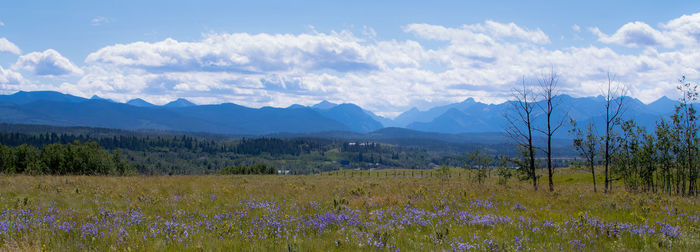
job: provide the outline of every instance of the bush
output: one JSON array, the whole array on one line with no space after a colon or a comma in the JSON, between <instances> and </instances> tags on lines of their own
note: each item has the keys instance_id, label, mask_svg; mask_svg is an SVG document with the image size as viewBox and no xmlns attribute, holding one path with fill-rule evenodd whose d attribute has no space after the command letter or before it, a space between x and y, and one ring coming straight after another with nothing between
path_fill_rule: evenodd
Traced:
<instances>
[{"instance_id":1,"label":"bush","mask_svg":"<svg viewBox=\"0 0 700 252\"><path fill-rule=\"evenodd\" d=\"M238 174L276 174L277 170L274 166L263 163L256 163L249 166L240 165L232 166L228 166L219 171L219 174L225 175Z\"/></svg>"},{"instance_id":2,"label":"bush","mask_svg":"<svg viewBox=\"0 0 700 252\"><path fill-rule=\"evenodd\" d=\"M15 147L0 145L0 172L7 174L18 174L41 175L45 174L56 175L124 175L133 173L131 165L122 159L121 155L116 150L113 155L104 150L94 141L84 143L76 142L64 145L60 144L51 144L43 146L41 149L25 144Z\"/></svg>"}]
</instances>

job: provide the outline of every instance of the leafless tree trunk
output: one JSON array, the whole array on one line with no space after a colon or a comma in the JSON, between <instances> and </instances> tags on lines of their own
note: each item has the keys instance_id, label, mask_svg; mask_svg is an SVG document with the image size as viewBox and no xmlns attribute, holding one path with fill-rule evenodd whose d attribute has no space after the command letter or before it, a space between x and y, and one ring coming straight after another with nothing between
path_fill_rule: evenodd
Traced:
<instances>
[{"instance_id":1,"label":"leafless tree trunk","mask_svg":"<svg viewBox=\"0 0 700 252\"><path fill-rule=\"evenodd\" d=\"M534 100L530 89L526 84L523 76L522 84L522 88L514 89L513 94L514 101L512 102L514 114L506 114L505 116L508 123L506 130L508 136L516 142L520 146L526 149L527 153L529 166L528 169L529 170L535 192L537 189L537 180L534 153L533 138L532 134L533 126L532 122L533 118Z\"/></svg>"},{"instance_id":2,"label":"leafless tree trunk","mask_svg":"<svg viewBox=\"0 0 700 252\"><path fill-rule=\"evenodd\" d=\"M552 69L548 75L544 75L539 81L540 93L543 99L539 106L546 117L546 129L535 129L538 131L547 136L547 145L545 151L547 162L549 188L550 192L554 190L553 184L552 163L552 152L551 143L553 134L562 126L564 122L563 118L558 122L552 122L552 115L558 104L556 97L558 94L557 86L559 77Z\"/></svg>"},{"instance_id":3,"label":"leafless tree trunk","mask_svg":"<svg viewBox=\"0 0 700 252\"><path fill-rule=\"evenodd\" d=\"M606 123L605 127L604 148L605 185L604 192L608 193L611 188L610 182L612 181L609 174L610 156L612 148L611 143L614 127L620 124L620 118L624 111L624 102L626 91L626 89L622 86L613 87L614 77L608 72L608 82L606 91L603 91L603 96L605 97Z\"/></svg>"}]
</instances>

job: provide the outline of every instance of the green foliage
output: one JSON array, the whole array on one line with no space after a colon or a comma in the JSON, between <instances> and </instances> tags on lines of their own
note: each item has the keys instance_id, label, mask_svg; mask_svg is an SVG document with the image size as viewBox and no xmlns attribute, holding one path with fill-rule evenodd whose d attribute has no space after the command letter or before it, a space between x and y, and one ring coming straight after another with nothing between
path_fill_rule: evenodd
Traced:
<instances>
[{"instance_id":1,"label":"green foliage","mask_svg":"<svg viewBox=\"0 0 700 252\"><path fill-rule=\"evenodd\" d=\"M677 170L676 193L688 195L698 195L698 181L700 173L700 156L700 148L698 131L699 129L697 112L693 105L698 99L697 84L686 81L686 77L683 75L679 82L678 90L681 93L680 104L675 107L675 112L671 117L672 121L673 137L676 143L673 152L677 157Z\"/></svg>"},{"instance_id":2,"label":"green foliage","mask_svg":"<svg viewBox=\"0 0 700 252\"><path fill-rule=\"evenodd\" d=\"M124 175L133 173L131 166L127 161L123 160L118 151L113 154L108 153L95 142L81 143L78 141L64 145L56 143L47 145L40 149L26 144L15 147L0 145L0 172L7 174L20 174L41 175L45 174L56 175Z\"/></svg>"},{"instance_id":3,"label":"green foliage","mask_svg":"<svg viewBox=\"0 0 700 252\"><path fill-rule=\"evenodd\" d=\"M469 153L467 153L467 157L469 161L467 165L470 169L477 171L476 176L475 175L474 180L481 184L488 175L490 171L489 165L493 162L493 159L484 152L479 150Z\"/></svg>"},{"instance_id":4,"label":"green foliage","mask_svg":"<svg viewBox=\"0 0 700 252\"><path fill-rule=\"evenodd\" d=\"M441 165L437 172L438 176L444 178L449 178L450 176L450 170L449 166L442 164L444 165Z\"/></svg>"},{"instance_id":5,"label":"green foliage","mask_svg":"<svg viewBox=\"0 0 700 252\"><path fill-rule=\"evenodd\" d=\"M646 129L640 126L632 119L621 123L621 133L613 138L613 143L616 147L611 156L615 180L620 179L629 191L655 192L661 190L669 194L686 195L696 195L698 190L699 155L697 114L692 104L697 100L697 85L686 81L684 76L680 81L679 89L682 95L680 102L676 107L670 123L663 119L658 121L653 133L647 133Z\"/></svg>"},{"instance_id":6,"label":"green foliage","mask_svg":"<svg viewBox=\"0 0 700 252\"><path fill-rule=\"evenodd\" d=\"M594 124L591 122L588 124L585 130L578 128L575 120L571 119L572 129L568 132L574 137L573 142L574 146L581 156L585 159L588 166L591 172L593 184L594 192L598 191L597 190L596 185L595 164L597 160L598 147L600 144L600 138L596 135L595 128Z\"/></svg>"},{"instance_id":7,"label":"green foliage","mask_svg":"<svg viewBox=\"0 0 700 252\"><path fill-rule=\"evenodd\" d=\"M533 176L534 169L530 167L529 157L529 153L528 149L521 145L518 149L520 155L512 160L515 164L518 177L518 180L523 181L531 179Z\"/></svg>"},{"instance_id":8,"label":"green foliage","mask_svg":"<svg viewBox=\"0 0 700 252\"><path fill-rule=\"evenodd\" d=\"M502 185L506 187L508 187L508 183L509 179L513 176L513 172L512 171L508 166L508 160L505 156L501 156L498 158L498 162L497 173L499 177L497 184Z\"/></svg>"},{"instance_id":9,"label":"green foliage","mask_svg":"<svg viewBox=\"0 0 700 252\"><path fill-rule=\"evenodd\" d=\"M262 163L256 163L249 166L240 165L232 166L228 166L220 170L219 174L225 175L242 174L254 174L258 175L265 174L277 174L277 169L273 166Z\"/></svg>"},{"instance_id":10,"label":"green foliage","mask_svg":"<svg viewBox=\"0 0 700 252\"><path fill-rule=\"evenodd\" d=\"M48 147L46 164L52 163L55 168L60 160L53 154L57 153L53 144L67 144L75 141L86 142L95 141L100 146L110 151L118 150L120 158L129 161L136 172L149 175L188 174L213 174L226 167L244 164L265 163L272 165L282 170L288 170L293 174L306 174L343 169L368 169L395 168L428 169L431 163L457 166L463 164L463 158L455 154L434 151L416 147L391 145L382 143L345 141L311 138L298 138L288 139L272 138L242 139L234 140L223 138L219 141L202 136L161 136L153 132L154 136L112 135L108 132L101 132L95 136L89 135L91 131L87 130L79 135L74 135L67 133L36 133L0 132L0 144L16 147L23 144L40 148ZM23 127L0 124L0 128L8 127L21 132ZM49 128L41 130L60 130L63 128ZM127 134L116 130L114 134Z\"/></svg>"}]
</instances>

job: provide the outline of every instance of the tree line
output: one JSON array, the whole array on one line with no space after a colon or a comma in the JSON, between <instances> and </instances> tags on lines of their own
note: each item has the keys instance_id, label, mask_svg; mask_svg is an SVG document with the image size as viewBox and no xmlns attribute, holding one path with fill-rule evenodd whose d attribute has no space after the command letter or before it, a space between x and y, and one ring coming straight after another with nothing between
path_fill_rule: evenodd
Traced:
<instances>
[{"instance_id":1,"label":"tree line","mask_svg":"<svg viewBox=\"0 0 700 252\"><path fill-rule=\"evenodd\" d=\"M45 146L54 144L69 145L77 141L81 143L95 142L99 146L110 152L118 150L122 159L128 161L136 173L149 175L202 174L213 174L226 167L262 162L290 171L295 174L304 174L341 169L370 169L396 167L419 169L428 169L430 163L456 165L463 160L456 154L448 154L416 147L346 141L316 138L244 138L224 141L184 135L178 136L150 136L120 135L118 131L114 133L107 131L97 135L90 135L89 130L83 130L76 134L68 132L57 133L49 131L55 129L60 132L61 128L41 128L30 133L21 125L5 125L10 132L0 132L0 143L14 149L25 144L21 149L31 148L41 151ZM27 167L20 164L20 171Z\"/></svg>"},{"instance_id":2,"label":"tree line","mask_svg":"<svg viewBox=\"0 0 700 252\"><path fill-rule=\"evenodd\" d=\"M698 128L696 111L693 104L698 98L697 85L687 81L683 76L679 81L678 89L681 93L681 98L669 120L662 118L657 122L655 128L651 131L639 125L633 120L617 120L610 125L619 126L619 130L601 137L597 136L593 125L589 125L583 129L574 129L574 144L586 160L594 176L594 165L599 162L597 146L601 145L601 141L608 143L606 148L610 150L610 156L602 156L604 162L610 164L612 172L610 177L606 176L606 183L621 180L629 191L646 191L656 192L661 191L669 194L684 195L697 195L698 190L700 147L698 143ZM612 189L606 184L606 192ZM594 181L594 192L596 186Z\"/></svg>"},{"instance_id":3,"label":"tree line","mask_svg":"<svg viewBox=\"0 0 700 252\"><path fill-rule=\"evenodd\" d=\"M125 161L119 151L108 152L102 148L95 142L93 141L82 143L77 141L66 144L55 143L46 145L40 148L25 144L13 147L0 144L0 172L7 174L54 175L125 175L134 173L133 167L129 162Z\"/></svg>"},{"instance_id":4,"label":"tree line","mask_svg":"<svg viewBox=\"0 0 700 252\"><path fill-rule=\"evenodd\" d=\"M685 75L680 79L678 87L681 97L669 120L661 118L651 132L638 124L633 120L621 120L625 110L627 89L608 73L608 81L602 95L605 100L603 110L604 121L603 132L599 133L596 126L592 122L587 125L578 125L576 121L569 119L572 126L570 133L574 138L573 145L584 160L593 178L593 190L597 192L596 165L603 165L604 192L610 192L614 181L620 180L629 191L663 191L670 194L685 195L697 195L698 189L700 148L698 144L698 133L697 112L693 106L698 97L697 85L686 80ZM553 134L564 124L563 120L554 120L552 115L559 102L556 96L558 77L553 70L538 80L539 92L534 91L523 79L521 87L513 90L513 109L505 116L508 123L507 134L513 139L521 153L519 160L514 160L532 182L534 190L538 189L536 154L538 150L544 152L547 170L549 191L554 191L551 140ZM533 140L538 132L547 138L547 145L543 147L535 146ZM543 116L545 125L534 125L536 116Z\"/></svg>"},{"instance_id":5,"label":"tree line","mask_svg":"<svg viewBox=\"0 0 700 252\"><path fill-rule=\"evenodd\" d=\"M314 151L326 150L334 141L325 139L303 138L290 139L268 138L261 138L249 139L243 138L239 141L232 141L226 142L200 139L186 135L170 137L153 137L123 136L101 137L92 137L80 134L80 135L50 133L30 134L15 132L0 132L0 144L12 146L18 146L24 144L38 147L55 143L66 144L76 142L95 142L100 146L108 150L125 149L136 151L167 151L181 149L195 153L204 153L213 154L227 152L238 154L255 155L266 153L273 155L292 155L296 156Z\"/></svg>"},{"instance_id":6,"label":"tree line","mask_svg":"<svg viewBox=\"0 0 700 252\"><path fill-rule=\"evenodd\" d=\"M220 170L218 173L224 175L236 175L245 174L250 175L248 174L264 175L277 174L277 170L274 166L263 163L256 163L249 166L242 165L228 166Z\"/></svg>"}]
</instances>

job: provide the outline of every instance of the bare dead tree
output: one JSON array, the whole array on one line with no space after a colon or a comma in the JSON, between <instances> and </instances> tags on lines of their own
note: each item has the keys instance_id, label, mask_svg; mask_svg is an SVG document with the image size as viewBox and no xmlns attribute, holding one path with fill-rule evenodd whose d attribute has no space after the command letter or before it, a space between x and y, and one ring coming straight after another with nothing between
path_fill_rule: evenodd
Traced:
<instances>
[{"instance_id":1,"label":"bare dead tree","mask_svg":"<svg viewBox=\"0 0 700 252\"><path fill-rule=\"evenodd\" d=\"M547 162L549 188L550 192L554 190L553 183L552 158L552 145L551 147L552 137L556 132L564 123L563 117L557 122L552 122L552 116L556 107L559 105L557 97L558 95L558 91L557 87L559 76L551 69L550 73L542 76L538 81L539 82L540 94L542 98L542 102L537 104L546 118L546 128L544 129L534 128L539 132L547 136L547 145L545 151Z\"/></svg>"},{"instance_id":2,"label":"bare dead tree","mask_svg":"<svg viewBox=\"0 0 700 252\"><path fill-rule=\"evenodd\" d=\"M620 119L624 111L624 105L627 89L621 84L614 87L614 78L608 71L608 78L607 89L602 92L605 99L605 103L604 105L606 113L604 144L604 161L605 185L604 192L608 193L611 188L610 182L612 181L609 174L609 169L612 147L612 140L614 127L620 125Z\"/></svg>"},{"instance_id":3,"label":"bare dead tree","mask_svg":"<svg viewBox=\"0 0 700 252\"><path fill-rule=\"evenodd\" d=\"M525 149L529 167L526 167L532 180L533 185L535 192L537 189L537 180L534 154L533 137L532 131L533 129L533 119L534 99L531 90L526 83L523 76L522 83L522 87L513 90L513 95L514 101L510 103L513 105L513 113L506 113L505 117L508 124L506 127L506 134L521 147Z\"/></svg>"}]
</instances>

